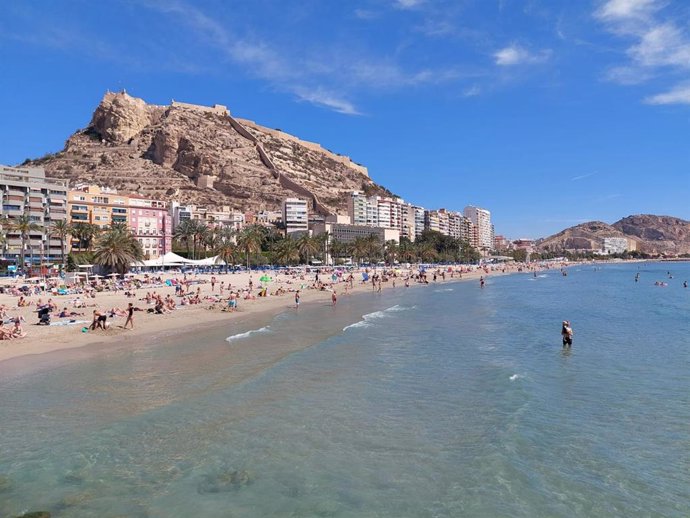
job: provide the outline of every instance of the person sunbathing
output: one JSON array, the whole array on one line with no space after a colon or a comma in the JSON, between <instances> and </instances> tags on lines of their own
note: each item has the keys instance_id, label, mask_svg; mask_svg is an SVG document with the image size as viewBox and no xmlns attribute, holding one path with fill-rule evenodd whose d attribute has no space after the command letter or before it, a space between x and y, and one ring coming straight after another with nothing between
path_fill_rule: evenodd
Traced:
<instances>
[{"instance_id":1,"label":"person sunbathing","mask_svg":"<svg viewBox=\"0 0 690 518\"><path fill-rule=\"evenodd\" d=\"M28 334L23 330L21 323L21 319L19 318L15 318L14 323L14 325L10 332L11 334L12 339L23 338Z\"/></svg>"},{"instance_id":2,"label":"person sunbathing","mask_svg":"<svg viewBox=\"0 0 690 518\"><path fill-rule=\"evenodd\" d=\"M12 333L12 329L5 327L0 324L0 340L12 340L13 338Z\"/></svg>"},{"instance_id":3,"label":"person sunbathing","mask_svg":"<svg viewBox=\"0 0 690 518\"><path fill-rule=\"evenodd\" d=\"M77 316L83 316L84 314L85 313L80 313L73 311L69 311L65 306L62 311L57 315L57 318L67 318Z\"/></svg>"},{"instance_id":4,"label":"person sunbathing","mask_svg":"<svg viewBox=\"0 0 690 518\"><path fill-rule=\"evenodd\" d=\"M118 307L114 307L108 312L111 318L115 317L116 316L120 317L129 315L128 314L128 312Z\"/></svg>"}]
</instances>

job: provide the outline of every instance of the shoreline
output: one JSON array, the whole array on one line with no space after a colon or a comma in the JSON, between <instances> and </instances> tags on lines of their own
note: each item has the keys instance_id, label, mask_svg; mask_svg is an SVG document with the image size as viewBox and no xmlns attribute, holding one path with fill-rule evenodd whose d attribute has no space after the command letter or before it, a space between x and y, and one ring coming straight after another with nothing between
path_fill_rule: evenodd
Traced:
<instances>
[{"instance_id":1,"label":"shoreline","mask_svg":"<svg viewBox=\"0 0 690 518\"><path fill-rule=\"evenodd\" d=\"M201 331L229 326L228 335L232 334L233 328L253 319L268 320L276 315L294 307L294 293L290 292L281 295L240 301L238 311L230 312L208 309L209 303L179 308L171 313L162 315L135 314L135 330L122 329L123 317L112 319L110 330L81 332L81 328L89 323L64 326L40 326L30 325L34 317L29 316L33 309L22 307L27 323L25 329L30 333L26 338L0 342L0 369L5 370L17 364L27 364L41 356L60 351L91 348L104 351L108 345L125 346L131 340L136 344L158 341L177 335L189 335ZM503 271L503 267L486 270L463 271L461 278L456 272L452 278L447 273L445 281L440 276L441 268L427 270L430 284L411 282L410 287L456 282L478 281L481 276L485 276L488 282L492 277L522 273L532 273L532 269L515 265ZM301 304L306 311L311 303L331 301L331 290L303 289L301 293ZM101 309L114 306L125 307L130 300L120 293L99 293L96 306ZM216 276L218 281L232 281L234 289L238 284L247 283L252 273L244 272L240 274L222 274ZM356 279L349 294L361 294L372 290L371 282L361 282L361 271L355 271ZM395 278L396 288L392 287L391 280L383 284L382 291L389 293L393 290L405 290L404 276ZM333 285L339 297L345 296L345 282ZM174 292L174 287L164 286L153 290L165 295ZM288 286L293 280L281 279L271 289ZM210 294L210 283L200 284L204 295ZM203 282L210 280L211 274L205 274L194 278ZM140 287L137 296L152 290ZM313 280L304 278L296 282L308 284ZM8 295L0 295L0 302L7 302ZM433 273L440 273L436 281L431 280ZM64 298L56 301L61 307L64 303ZM9 310L12 317L18 310ZM82 310L87 313L93 308L89 307ZM139 298L134 303L141 306ZM548 267L539 271L549 271ZM261 272L252 272L257 276Z\"/></svg>"}]
</instances>

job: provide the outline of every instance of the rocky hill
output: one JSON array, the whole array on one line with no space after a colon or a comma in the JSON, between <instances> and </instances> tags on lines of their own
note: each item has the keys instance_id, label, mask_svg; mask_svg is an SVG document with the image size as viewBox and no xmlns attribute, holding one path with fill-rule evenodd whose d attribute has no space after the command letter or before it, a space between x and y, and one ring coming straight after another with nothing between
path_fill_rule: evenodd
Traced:
<instances>
[{"instance_id":1,"label":"rocky hill","mask_svg":"<svg viewBox=\"0 0 690 518\"><path fill-rule=\"evenodd\" d=\"M690 222L679 218L668 216L644 215L634 215L623 218L612 226L628 236L643 242L643 251L650 253L658 253L670 255L680 255L690 253Z\"/></svg>"},{"instance_id":2,"label":"rocky hill","mask_svg":"<svg viewBox=\"0 0 690 518\"><path fill-rule=\"evenodd\" d=\"M96 109L88 126L69 137L63 150L23 164L43 166L48 177L70 180L71 184L92 183L115 188L122 192L135 192L166 200L212 206L228 205L240 211L277 210L284 198L296 196L309 199L315 209L322 214L346 212L347 197L352 190L361 190L373 194L390 194L386 189L375 184L369 177L366 168L311 142L306 142L278 130L272 130L252 122L235 119L224 106L205 107L172 101L170 106L150 105L125 93L108 92Z\"/></svg>"},{"instance_id":3,"label":"rocky hill","mask_svg":"<svg viewBox=\"0 0 690 518\"><path fill-rule=\"evenodd\" d=\"M638 250L646 253L673 256L690 253L690 222L678 218L667 216L643 215L636 215L626 217L611 225L598 221L589 222L568 228L556 234L539 241L536 246L541 250L558 252L566 250L573 251L601 250L603 246L603 238L608 237L623 237L636 242Z\"/></svg>"}]
</instances>

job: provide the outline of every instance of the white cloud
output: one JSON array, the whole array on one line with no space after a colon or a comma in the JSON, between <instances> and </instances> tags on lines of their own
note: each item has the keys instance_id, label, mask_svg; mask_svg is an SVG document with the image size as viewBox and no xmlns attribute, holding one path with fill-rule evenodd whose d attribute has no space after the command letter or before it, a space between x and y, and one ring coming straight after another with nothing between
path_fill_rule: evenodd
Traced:
<instances>
[{"instance_id":1,"label":"white cloud","mask_svg":"<svg viewBox=\"0 0 690 518\"><path fill-rule=\"evenodd\" d=\"M422 5L426 0L395 0L394 4L396 8L405 9L413 9L418 7Z\"/></svg>"},{"instance_id":2,"label":"white cloud","mask_svg":"<svg viewBox=\"0 0 690 518\"><path fill-rule=\"evenodd\" d=\"M367 20L367 21L376 19L379 16L377 12L371 10L363 9L354 9L354 14L356 18L363 20Z\"/></svg>"},{"instance_id":3,"label":"white cloud","mask_svg":"<svg viewBox=\"0 0 690 518\"><path fill-rule=\"evenodd\" d=\"M634 60L641 65L647 67L673 66L685 68L690 68L690 38L672 23L656 24L641 35L640 42L629 49L629 53Z\"/></svg>"},{"instance_id":4,"label":"white cloud","mask_svg":"<svg viewBox=\"0 0 690 518\"><path fill-rule=\"evenodd\" d=\"M625 20L644 19L661 7L659 0L609 0L602 4L595 14L598 18L609 20Z\"/></svg>"},{"instance_id":5,"label":"white cloud","mask_svg":"<svg viewBox=\"0 0 690 518\"><path fill-rule=\"evenodd\" d=\"M690 34L687 13L684 18L664 16L665 0L608 0L594 14L606 27L611 33L634 40L626 50L629 64L614 66L605 73L605 79L622 84L632 85L641 83L653 77L659 78L661 73L670 71L673 75L686 74L690 71ZM667 91L644 99L648 104L688 104L688 88L685 82Z\"/></svg>"},{"instance_id":6,"label":"white cloud","mask_svg":"<svg viewBox=\"0 0 690 518\"><path fill-rule=\"evenodd\" d=\"M361 115L362 113L358 111L354 104L342 98L337 94L319 87L312 90L305 88L297 88L294 93L298 96L299 99L313 104L318 106L322 106L331 109L336 112L348 115Z\"/></svg>"},{"instance_id":7,"label":"white cloud","mask_svg":"<svg viewBox=\"0 0 690 518\"><path fill-rule=\"evenodd\" d=\"M614 67L610 69L604 74L604 78L609 81L623 85L635 85L640 84L650 79L654 75L649 72L651 71L635 66L622 66L618 67Z\"/></svg>"},{"instance_id":8,"label":"white cloud","mask_svg":"<svg viewBox=\"0 0 690 518\"><path fill-rule=\"evenodd\" d=\"M682 85L679 85L675 87L667 92L651 96L645 99L645 103L656 105L679 104L686 104L690 105L690 84L686 84Z\"/></svg>"},{"instance_id":9,"label":"white cloud","mask_svg":"<svg viewBox=\"0 0 690 518\"><path fill-rule=\"evenodd\" d=\"M542 63L548 60L551 55L551 50L548 49L542 50L537 53L532 53L519 45L512 45L499 50L494 53L495 63L500 66L511 66L525 64L533 64Z\"/></svg>"},{"instance_id":10,"label":"white cloud","mask_svg":"<svg viewBox=\"0 0 690 518\"><path fill-rule=\"evenodd\" d=\"M463 97L473 97L481 95L482 91L481 87L478 85L473 85L463 91Z\"/></svg>"},{"instance_id":11,"label":"white cloud","mask_svg":"<svg viewBox=\"0 0 690 518\"><path fill-rule=\"evenodd\" d=\"M591 173L589 173L581 175L576 176L572 178L571 177L571 181L579 181L590 177L595 175L597 173L593 172Z\"/></svg>"}]
</instances>

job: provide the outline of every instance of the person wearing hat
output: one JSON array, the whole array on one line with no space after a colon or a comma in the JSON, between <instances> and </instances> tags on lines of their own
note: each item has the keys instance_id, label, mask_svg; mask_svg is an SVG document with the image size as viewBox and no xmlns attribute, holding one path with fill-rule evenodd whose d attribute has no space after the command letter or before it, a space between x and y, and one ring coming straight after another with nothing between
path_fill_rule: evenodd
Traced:
<instances>
[{"instance_id":1,"label":"person wearing hat","mask_svg":"<svg viewBox=\"0 0 690 518\"><path fill-rule=\"evenodd\" d=\"M562 324L562 333L561 331L562 337L563 347L571 347L572 345L573 331L568 320L564 320Z\"/></svg>"}]
</instances>

